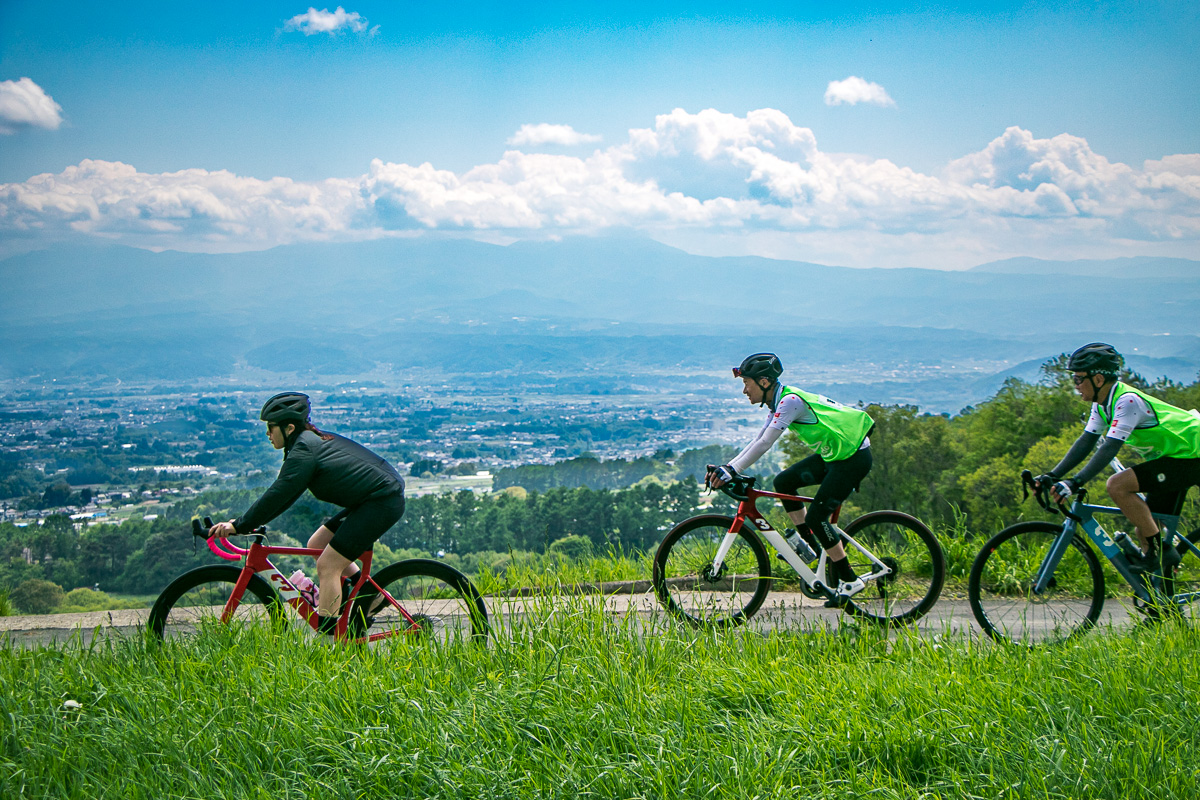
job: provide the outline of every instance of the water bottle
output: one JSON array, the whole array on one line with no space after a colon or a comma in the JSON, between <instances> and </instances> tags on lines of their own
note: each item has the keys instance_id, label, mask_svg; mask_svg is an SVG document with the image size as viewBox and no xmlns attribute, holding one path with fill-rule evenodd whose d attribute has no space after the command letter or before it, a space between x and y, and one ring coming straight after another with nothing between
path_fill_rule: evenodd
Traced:
<instances>
[{"instance_id":1,"label":"water bottle","mask_svg":"<svg viewBox=\"0 0 1200 800\"><path fill-rule=\"evenodd\" d=\"M1134 542L1127 532L1119 531L1112 537L1114 543L1118 545L1122 552L1128 557L1140 561L1143 556L1141 548Z\"/></svg>"},{"instance_id":2,"label":"water bottle","mask_svg":"<svg viewBox=\"0 0 1200 800\"><path fill-rule=\"evenodd\" d=\"M804 563L810 563L816 559L817 555L810 545L804 539L799 532L790 528L791 532L786 539L788 543Z\"/></svg>"},{"instance_id":3,"label":"water bottle","mask_svg":"<svg viewBox=\"0 0 1200 800\"><path fill-rule=\"evenodd\" d=\"M297 589L301 596L308 604L314 608L318 606L319 598L319 587L312 579L306 576L302 570L296 570L289 578L289 582Z\"/></svg>"}]
</instances>

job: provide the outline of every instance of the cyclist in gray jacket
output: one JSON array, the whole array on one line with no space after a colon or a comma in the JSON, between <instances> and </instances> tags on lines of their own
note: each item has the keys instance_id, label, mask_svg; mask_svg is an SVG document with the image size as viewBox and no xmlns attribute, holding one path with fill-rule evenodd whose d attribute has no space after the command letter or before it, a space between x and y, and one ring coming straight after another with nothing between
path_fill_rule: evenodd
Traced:
<instances>
[{"instance_id":1,"label":"cyclist in gray jacket","mask_svg":"<svg viewBox=\"0 0 1200 800\"><path fill-rule=\"evenodd\" d=\"M324 550L316 561L320 588L318 615L320 632L334 633L342 598L342 579L354 576L360 570L354 562L402 516L405 504L403 479L387 461L352 440L317 429L309 419L310 403L307 394L287 392L272 396L263 406L259 416L267 425L267 435L273 446L284 451L284 461L277 479L240 518L216 524L211 532L219 537L245 533L266 524L288 509L307 490L320 500L344 507L342 511L325 522L310 538L306 547Z\"/></svg>"}]
</instances>

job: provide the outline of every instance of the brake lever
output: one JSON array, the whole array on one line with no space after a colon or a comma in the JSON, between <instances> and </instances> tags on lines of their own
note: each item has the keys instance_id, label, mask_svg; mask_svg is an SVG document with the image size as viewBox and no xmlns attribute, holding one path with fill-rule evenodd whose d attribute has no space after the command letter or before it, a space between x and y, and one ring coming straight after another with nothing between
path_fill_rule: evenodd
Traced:
<instances>
[{"instance_id":1,"label":"brake lever","mask_svg":"<svg viewBox=\"0 0 1200 800\"><path fill-rule=\"evenodd\" d=\"M1031 471L1027 469L1022 471L1021 475L1023 487L1023 502L1027 499L1032 487L1035 499L1043 509L1053 514L1059 513L1058 509L1054 508L1044 495L1049 491L1044 487L1038 487L1034 481Z\"/></svg>"}]
</instances>

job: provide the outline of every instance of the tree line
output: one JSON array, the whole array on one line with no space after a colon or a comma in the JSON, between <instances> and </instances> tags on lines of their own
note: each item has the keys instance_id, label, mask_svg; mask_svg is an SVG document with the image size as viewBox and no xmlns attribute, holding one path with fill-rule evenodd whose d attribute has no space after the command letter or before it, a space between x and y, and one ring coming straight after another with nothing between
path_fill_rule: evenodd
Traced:
<instances>
[{"instance_id":1,"label":"tree line","mask_svg":"<svg viewBox=\"0 0 1200 800\"><path fill-rule=\"evenodd\" d=\"M1030 502L1023 502L1019 476L1022 468L1041 473L1055 464L1080 432L1088 409L1078 398L1060 361L1047 363L1040 383L1009 379L992 398L955 416L923 414L914 406L865 406L877 423L871 438L875 464L870 474L848 504L844 518L872 509L893 508L917 515L948 535L952 525L969 536L986 536L1018 518L1042 513ZM494 493L480 495L468 491L409 498L403 518L381 540L384 558L397 554L544 553L565 537L583 537L600 553L611 546L627 552L652 549L672 525L698 512L702 505L700 476L705 464L726 461L733 447L725 445L631 461L579 458L548 467L501 470ZM0 590L13 590L30 579L50 582L65 590L99 585L104 591L152 596L183 569L213 560L202 543L196 548L186 526L194 515L225 519L239 515L259 495L259 489L209 491L161 510L158 519L77 528L68 517L50 517L39 526L0 525ZM270 526L275 541L303 542L336 509L307 495ZM1151 382L1128 372L1121 379L1184 409L1200 406L1200 383ZM788 435L782 442L788 464L808 454L800 441ZM719 509L732 507L725 497L717 496L713 506ZM1103 500L1103 482L1091 486L1097 498Z\"/></svg>"}]
</instances>

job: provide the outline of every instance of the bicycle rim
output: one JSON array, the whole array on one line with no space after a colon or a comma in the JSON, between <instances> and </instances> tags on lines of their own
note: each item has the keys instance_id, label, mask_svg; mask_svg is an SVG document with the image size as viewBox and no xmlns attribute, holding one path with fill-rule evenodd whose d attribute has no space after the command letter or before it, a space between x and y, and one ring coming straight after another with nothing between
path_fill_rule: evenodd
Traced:
<instances>
[{"instance_id":1,"label":"bicycle rim","mask_svg":"<svg viewBox=\"0 0 1200 800\"><path fill-rule=\"evenodd\" d=\"M930 530L916 518L899 512L881 511L859 517L847 526L846 532L875 558L873 559L850 543L845 543L845 550L856 575L867 577L880 571L875 559L882 561L892 572L868 581L866 588L854 597L846 613L889 625L904 625L919 619L931 609L939 597L944 581L945 571L944 558L940 545Z\"/></svg>"},{"instance_id":2,"label":"bicycle rim","mask_svg":"<svg viewBox=\"0 0 1200 800\"><path fill-rule=\"evenodd\" d=\"M733 524L733 518L714 516L696 517L679 524L666 537L656 553L654 564L654 587L659 600L670 612L691 624L724 627L741 624L756 613L768 593L771 578L770 561L763 545L756 535L744 525L716 573L712 568L717 551Z\"/></svg>"},{"instance_id":3,"label":"bicycle rim","mask_svg":"<svg viewBox=\"0 0 1200 800\"><path fill-rule=\"evenodd\" d=\"M484 601L475 588L463 574L443 563L421 559L413 559L390 565L371 577L392 601L370 584L366 585L356 600L351 616L351 634L355 636L372 636L383 633L390 634L390 638L414 642L436 641L441 643L470 642L479 644L486 641L489 631L488 615Z\"/></svg>"},{"instance_id":4,"label":"bicycle rim","mask_svg":"<svg viewBox=\"0 0 1200 800\"><path fill-rule=\"evenodd\" d=\"M1088 631L1098 621L1104 600L1104 578L1096 556L1077 534L1073 537L1048 584L1042 592L1034 593L1033 588L1037 575L1061 529L1049 523L1031 522L1012 526L1002 531L986 543L972 565L968 589L972 610L983 631L996 640L1028 645L1062 642Z\"/></svg>"},{"instance_id":5,"label":"bicycle rim","mask_svg":"<svg viewBox=\"0 0 1200 800\"><path fill-rule=\"evenodd\" d=\"M1193 596L1200 596L1200 558L1194 553L1179 539L1174 546L1180 560L1171 570L1163 584L1164 591L1176 598L1181 598L1185 601L1177 606L1179 614L1184 618L1193 619L1200 617L1200 600L1193 599ZM1192 531L1186 536L1187 540L1200 546L1200 528Z\"/></svg>"},{"instance_id":6,"label":"bicycle rim","mask_svg":"<svg viewBox=\"0 0 1200 800\"><path fill-rule=\"evenodd\" d=\"M213 565L192 570L176 579L163 590L152 609L148 621L148 631L154 637L166 640L186 639L201 634L222 629L237 629L284 619L284 614L278 596L264 580L256 575L252 577L238 605L227 619L222 618L241 571L237 566Z\"/></svg>"}]
</instances>

